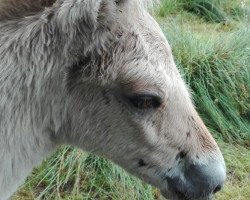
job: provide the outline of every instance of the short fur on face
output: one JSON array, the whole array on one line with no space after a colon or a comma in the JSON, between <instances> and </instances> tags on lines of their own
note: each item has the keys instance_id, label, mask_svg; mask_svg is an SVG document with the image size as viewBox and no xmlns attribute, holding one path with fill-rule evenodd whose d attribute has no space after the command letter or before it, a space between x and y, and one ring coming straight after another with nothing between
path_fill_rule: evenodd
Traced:
<instances>
[{"instance_id":1,"label":"short fur on face","mask_svg":"<svg viewBox=\"0 0 250 200\"><path fill-rule=\"evenodd\" d=\"M196 199L209 196L214 190L212 186L220 184L225 180L225 164L219 148L195 110L187 87L183 81L175 65L170 47L157 23L148 13L146 6L149 1L135 0L114 1L110 0L60 0L56 1L8 0L0 0L0 159L0 200L6 200L24 181L28 174L61 144L69 144L112 160L132 174L157 187L167 196L178 199L178 192L184 193L188 199ZM208 180L201 188L192 176L193 172ZM145 109L139 109L140 100L156 100L156 104L146 101ZM187 174L188 168L201 166L204 171L195 170ZM178 182L180 186L174 186ZM196 192L193 188L199 188Z\"/></svg>"}]
</instances>

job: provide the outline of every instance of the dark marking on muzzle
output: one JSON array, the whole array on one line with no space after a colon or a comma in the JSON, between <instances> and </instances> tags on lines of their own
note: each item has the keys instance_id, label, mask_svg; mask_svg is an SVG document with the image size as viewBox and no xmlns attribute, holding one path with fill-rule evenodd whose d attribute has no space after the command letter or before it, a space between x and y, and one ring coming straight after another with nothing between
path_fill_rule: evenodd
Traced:
<instances>
[{"instance_id":1,"label":"dark marking on muzzle","mask_svg":"<svg viewBox=\"0 0 250 200\"><path fill-rule=\"evenodd\" d=\"M186 157L187 153L188 152L182 151L178 153L176 157L176 160L182 159Z\"/></svg>"},{"instance_id":2,"label":"dark marking on muzzle","mask_svg":"<svg viewBox=\"0 0 250 200\"><path fill-rule=\"evenodd\" d=\"M141 167L148 165L143 161L145 160L141 159L140 159L138 163L140 168Z\"/></svg>"}]
</instances>

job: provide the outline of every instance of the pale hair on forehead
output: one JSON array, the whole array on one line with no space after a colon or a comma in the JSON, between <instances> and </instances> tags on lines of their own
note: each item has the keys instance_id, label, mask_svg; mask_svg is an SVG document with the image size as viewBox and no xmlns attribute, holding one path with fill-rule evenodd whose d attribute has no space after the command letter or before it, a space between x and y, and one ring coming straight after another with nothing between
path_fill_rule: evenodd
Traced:
<instances>
[{"instance_id":1,"label":"pale hair on forehead","mask_svg":"<svg viewBox=\"0 0 250 200\"><path fill-rule=\"evenodd\" d=\"M121 3L126 3L126 1L135 1L139 2L139 4L148 9L149 8L155 7L154 6L159 4L162 0L117 0L114 2L118 3L123 4Z\"/></svg>"}]
</instances>

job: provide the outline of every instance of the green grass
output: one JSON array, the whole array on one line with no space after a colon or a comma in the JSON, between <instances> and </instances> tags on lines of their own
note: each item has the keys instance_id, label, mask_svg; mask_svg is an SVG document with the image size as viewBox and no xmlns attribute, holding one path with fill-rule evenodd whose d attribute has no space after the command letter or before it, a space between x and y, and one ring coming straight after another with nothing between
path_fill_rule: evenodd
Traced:
<instances>
[{"instance_id":1,"label":"green grass","mask_svg":"<svg viewBox=\"0 0 250 200\"><path fill-rule=\"evenodd\" d=\"M165 17L169 15L170 14L178 13L177 12L179 9L180 11L180 4L176 1L178 0L164 0L163 3L162 2L157 10L157 14L161 17Z\"/></svg>"},{"instance_id":2,"label":"green grass","mask_svg":"<svg viewBox=\"0 0 250 200\"><path fill-rule=\"evenodd\" d=\"M184 75L194 94L194 98L199 112L208 126L217 137L226 141L235 141L244 142L250 140L250 132L249 116L250 104L249 100L250 76L250 67L249 69L250 57L250 31L249 27L239 27L236 31L228 33L221 33L216 37L209 37L191 32L186 25L178 27L174 23L164 27L165 31L173 50L177 65L182 70Z\"/></svg>"},{"instance_id":3,"label":"green grass","mask_svg":"<svg viewBox=\"0 0 250 200\"><path fill-rule=\"evenodd\" d=\"M181 12L186 11L192 13L201 17L207 21L215 22L220 23L227 23L234 19L235 20L248 20L250 11L247 5L248 5L249 1L247 0L238 1L226 0L163 0L157 10L158 15L162 17L166 17L170 14L177 14Z\"/></svg>"},{"instance_id":4,"label":"green grass","mask_svg":"<svg viewBox=\"0 0 250 200\"><path fill-rule=\"evenodd\" d=\"M238 145L233 145L226 143L220 143L220 147L223 153L227 166L227 182L222 192L217 194L215 199L220 200L249 200L250 198L250 186L249 188L250 182L250 150Z\"/></svg>"},{"instance_id":5,"label":"green grass","mask_svg":"<svg viewBox=\"0 0 250 200\"><path fill-rule=\"evenodd\" d=\"M250 0L240 1L220 0L216 1L180 0L165 0L157 9L158 19L172 47L174 56L177 64L192 91L197 108L205 122L219 143L227 164L228 179L223 191L216 195L216 200L250 200L250 194L250 90L250 35L249 10ZM70 147L62 147L54 155L43 163L41 167L35 169L24 185L11 200L31 200L35 199L50 200L95 200L151 200L162 199L158 190L143 183L136 178L130 176L122 169L106 160ZM231 23L223 23L224 19L229 20ZM246 2L244 6L239 2Z\"/></svg>"},{"instance_id":6,"label":"green grass","mask_svg":"<svg viewBox=\"0 0 250 200\"><path fill-rule=\"evenodd\" d=\"M34 199L34 198L50 200L51 199L75 199L73 200L82 199L108 199L126 200L137 199L155 199L157 193L153 191L151 187L142 183L142 182L135 178L131 177L122 169L111 163L110 161L88 154L76 149L68 147L62 148L51 158L44 162L42 166L34 171L32 176L27 181L25 186L17 194L16 199Z\"/></svg>"},{"instance_id":7,"label":"green grass","mask_svg":"<svg viewBox=\"0 0 250 200\"><path fill-rule=\"evenodd\" d=\"M183 1L184 7L184 9L195 14L200 16L204 18L205 20L215 22L223 22L227 21L227 15L224 11L223 7L221 5L222 1L214 0L185 0Z\"/></svg>"},{"instance_id":8,"label":"green grass","mask_svg":"<svg viewBox=\"0 0 250 200\"><path fill-rule=\"evenodd\" d=\"M95 199L106 200L158 200L163 199L160 195L159 191L151 187L144 184L136 178L131 177L122 169L114 165L110 162L104 159L84 153L76 149L66 147L61 149L51 158L44 162L42 166L34 171L25 184L12 200L31 200L35 199L52 200L91 200ZM249 200L250 194L250 150L241 146L236 146L226 143L220 142L220 146L224 155L227 164L228 176L227 183L222 191L216 197L217 200Z\"/></svg>"}]
</instances>

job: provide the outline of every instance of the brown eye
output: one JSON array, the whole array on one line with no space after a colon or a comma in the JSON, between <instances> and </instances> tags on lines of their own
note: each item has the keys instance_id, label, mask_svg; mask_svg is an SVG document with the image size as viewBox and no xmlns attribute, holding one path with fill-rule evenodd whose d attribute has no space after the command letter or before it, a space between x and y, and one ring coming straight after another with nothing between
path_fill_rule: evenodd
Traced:
<instances>
[{"instance_id":1,"label":"brown eye","mask_svg":"<svg viewBox=\"0 0 250 200\"><path fill-rule=\"evenodd\" d=\"M130 102L138 109L143 110L152 108L156 108L160 107L160 106L162 103L162 101L160 97L152 95L140 94L142 95L137 95L130 97L129 98Z\"/></svg>"}]
</instances>

